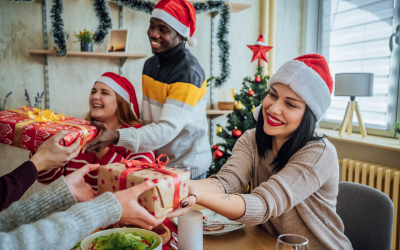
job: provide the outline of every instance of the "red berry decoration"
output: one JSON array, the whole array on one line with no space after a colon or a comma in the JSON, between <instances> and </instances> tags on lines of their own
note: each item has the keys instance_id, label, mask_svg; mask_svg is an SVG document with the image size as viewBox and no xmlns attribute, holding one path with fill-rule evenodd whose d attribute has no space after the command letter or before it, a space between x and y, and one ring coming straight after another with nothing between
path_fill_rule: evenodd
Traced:
<instances>
[{"instance_id":1,"label":"red berry decoration","mask_svg":"<svg viewBox=\"0 0 400 250\"><path fill-rule=\"evenodd\" d=\"M249 97L250 96L252 96L256 93L254 91L250 89L248 92Z\"/></svg>"},{"instance_id":2,"label":"red berry decoration","mask_svg":"<svg viewBox=\"0 0 400 250\"><path fill-rule=\"evenodd\" d=\"M233 131L232 129L232 136L236 138L238 138L242 135L242 131L238 129L234 129Z\"/></svg>"},{"instance_id":3,"label":"red berry decoration","mask_svg":"<svg viewBox=\"0 0 400 250\"><path fill-rule=\"evenodd\" d=\"M218 160L222 158L224 154L222 151L218 150L217 149L214 153L214 157L217 161Z\"/></svg>"},{"instance_id":4,"label":"red berry decoration","mask_svg":"<svg viewBox=\"0 0 400 250\"><path fill-rule=\"evenodd\" d=\"M261 80L260 76L256 76L255 78L255 82L259 83Z\"/></svg>"},{"instance_id":5,"label":"red berry decoration","mask_svg":"<svg viewBox=\"0 0 400 250\"><path fill-rule=\"evenodd\" d=\"M218 145L213 145L212 148L213 150L217 150L218 149Z\"/></svg>"}]
</instances>

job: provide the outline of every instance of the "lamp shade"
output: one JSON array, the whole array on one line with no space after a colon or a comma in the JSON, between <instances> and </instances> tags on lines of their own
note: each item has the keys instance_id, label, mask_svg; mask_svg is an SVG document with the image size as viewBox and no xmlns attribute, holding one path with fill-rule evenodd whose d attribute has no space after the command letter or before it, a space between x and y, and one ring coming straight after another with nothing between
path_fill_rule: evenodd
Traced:
<instances>
[{"instance_id":1,"label":"lamp shade","mask_svg":"<svg viewBox=\"0 0 400 250\"><path fill-rule=\"evenodd\" d=\"M373 96L373 85L374 73L339 73L335 75L335 91L334 96Z\"/></svg>"}]
</instances>

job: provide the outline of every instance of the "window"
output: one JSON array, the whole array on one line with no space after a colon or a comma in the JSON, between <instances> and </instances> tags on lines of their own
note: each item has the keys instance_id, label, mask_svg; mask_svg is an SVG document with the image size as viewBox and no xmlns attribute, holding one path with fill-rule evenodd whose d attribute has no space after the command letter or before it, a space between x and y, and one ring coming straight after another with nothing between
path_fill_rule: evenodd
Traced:
<instances>
[{"instance_id":1,"label":"window","mask_svg":"<svg viewBox=\"0 0 400 250\"><path fill-rule=\"evenodd\" d=\"M394 45L393 54L389 48L389 39L399 23L395 6L400 0L320 0L319 5L318 52L327 58L333 80L336 73L357 72L367 72L374 73L374 80L373 97L355 97L359 105L363 121L367 129L368 133L389 136L393 135L393 126L398 110L398 78L400 45ZM342 121L350 97L337 97L333 95L331 105L321 123L321 127L337 127ZM353 115L353 124L357 125L357 117Z\"/></svg>"}]
</instances>

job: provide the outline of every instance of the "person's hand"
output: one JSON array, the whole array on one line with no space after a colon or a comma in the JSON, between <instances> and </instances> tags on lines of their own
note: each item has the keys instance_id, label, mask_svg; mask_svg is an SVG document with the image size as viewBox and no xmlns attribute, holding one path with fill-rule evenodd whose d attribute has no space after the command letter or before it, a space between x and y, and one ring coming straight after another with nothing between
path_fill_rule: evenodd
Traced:
<instances>
[{"instance_id":1,"label":"person's hand","mask_svg":"<svg viewBox=\"0 0 400 250\"><path fill-rule=\"evenodd\" d=\"M101 164L88 164L66 176L65 178L68 184L71 191L76 198L78 202L84 202L92 200L97 194L97 192L93 190L91 186L85 183L85 181L84 177L88 172L96 170L100 165Z\"/></svg>"},{"instance_id":2,"label":"person's hand","mask_svg":"<svg viewBox=\"0 0 400 250\"><path fill-rule=\"evenodd\" d=\"M189 192L189 196L183 200L182 201L179 208L167 214L167 218L171 218L178 217L183 215L191 209L195 204L199 202L200 198L199 193L196 187L192 185L189 185ZM192 196L195 195L196 195L196 197ZM194 195L190 195L190 194L192 194ZM197 200L196 198L197 196Z\"/></svg>"},{"instance_id":3,"label":"person's hand","mask_svg":"<svg viewBox=\"0 0 400 250\"><path fill-rule=\"evenodd\" d=\"M39 147L37 151L29 160L34 163L38 171L49 170L58 167L63 166L78 155L80 150L80 137L70 146L66 147L59 145L59 141L70 132L63 130L59 131L53 136L46 141L41 145Z\"/></svg>"},{"instance_id":4,"label":"person's hand","mask_svg":"<svg viewBox=\"0 0 400 250\"><path fill-rule=\"evenodd\" d=\"M118 130L114 131L108 128L108 126L104 123L103 123L96 121L88 121L87 124L90 125L96 126L100 131L99 135L93 140L88 144L84 150L85 153L90 152L95 152L93 151L99 152L105 148L109 145L118 143L119 139L119 134Z\"/></svg>"},{"instance_id":5,"label":"person's hand","mask_svg":"<svg viewBox=\"0 0 400 250\"><path fill-rule=\"evenodd\" d=\"M165 220L165 216L161 218L156 218L152 215L144 208L139 204L137 200L140 194L156 186L156 184L149 180L144 182L137 186L132 187L125 190L119 191L114 194L119 201L122 209L122 213L120 221L125 224L132 224L137 225L145 229L150 230L161 223Z\"/></svg>"}]
</instances>

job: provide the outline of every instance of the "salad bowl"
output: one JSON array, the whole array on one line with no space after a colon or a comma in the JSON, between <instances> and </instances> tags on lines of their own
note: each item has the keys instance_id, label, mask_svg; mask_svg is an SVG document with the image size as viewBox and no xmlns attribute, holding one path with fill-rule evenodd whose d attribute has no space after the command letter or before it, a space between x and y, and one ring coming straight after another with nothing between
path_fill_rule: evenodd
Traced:
<instances>
[{"instance_id":1,"label":"salad bowl","mask_svg":"<svg viewBox=\"0 0 400 250\"><path fill-rule=\"evenodd\" d=\"M88 250L92 243L95 238L102 236L108 236L113 233L122 233L129 234L135 232L144 237L147 237L154 236L155 239L157 243L154 249L152 250L162 250L162 241L161 237L157 234L153 232L144 229L134 228L116 228L114 229L110 229L97 232L88 236L81 242L81 246L80 246L82 250Z\"/></svg>"}]
</instances>

